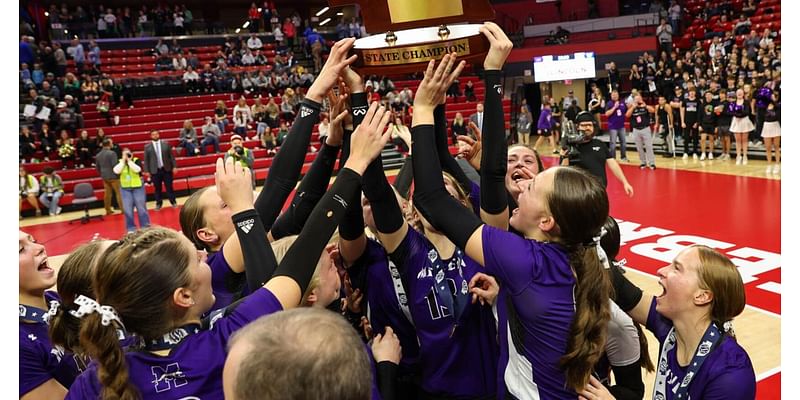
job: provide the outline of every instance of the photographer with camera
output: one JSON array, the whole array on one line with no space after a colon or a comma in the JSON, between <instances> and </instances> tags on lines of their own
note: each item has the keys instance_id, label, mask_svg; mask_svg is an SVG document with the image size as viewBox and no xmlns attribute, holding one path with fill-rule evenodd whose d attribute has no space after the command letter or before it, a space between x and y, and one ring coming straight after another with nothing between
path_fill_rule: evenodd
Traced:
<instances>
[{"instance_id":1,"label":"photographer with camera","mask_svg":"<svg viewBox=\"0 0 800 400\"><path fill-rule=\"evenodd\" d=\"M146 196L144 186L144 182L141 175L142 169L142 161L133 156L129 148L125 147L122 152L122 157L117 164L113 168L113 172L119 175L122 201L122 207L125 217L126 231L131 232L136 230L136 226L134 222L134 207L138 216L140 229L150 226L150 220L146 205Z\"/></svg>"},{"instance_id":2,"label":"photographer with camera","mask_svg":"<svg viewBox=\"0 0 800 400\"><path fill-rule=\"evenodd\" d=\"M231 138L231 147L225 154L225 160L232 157L234 161L239 163L243 167L250 169L252 178L253 187L255 187L255 172L253 171L254 159L253 152L243 146L243 140L241 136L235 133Z\"/></svg>"},{"instance_id":3,"label":"photographer with camera","mask_svg":"<svg viewBox=\"0 0 800 400\"><path fill-rule=\"evenodd\" d=\"M596 121L590 112L582 111L576 117L577 129L571 121L566 121L562 127L561 154L560 165L570 165L585 169L593 175L599 178L603 186L607 187L606 165L616 177L623 185L625 192L629 197L633 196L634 190L627 180L621 168L610 152L607 145L593 136L600 130Z\"/></svg>"}]
</instances>

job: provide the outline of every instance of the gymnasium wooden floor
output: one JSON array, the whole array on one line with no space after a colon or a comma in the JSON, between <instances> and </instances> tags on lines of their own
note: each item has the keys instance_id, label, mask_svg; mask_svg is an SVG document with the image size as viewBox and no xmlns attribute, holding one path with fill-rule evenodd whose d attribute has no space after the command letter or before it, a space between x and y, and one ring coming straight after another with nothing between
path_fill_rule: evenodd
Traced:
<instances>
[{"instance_id":1,"label":"gymnasium wooden floor","mask_svg":"<svg viewBox=\"0 0 800 400\"><path fill-rule=\"evenodd\" d=\"M730 257L739 268L746 285L747 308L734 322L736 337L752 358L758 380L757 395L759 399L780 398L781 301L781 186L780 175L765 175L766 162L752 159L747 166L736 166L733 161L703 161L657 158L655 171L639 169L636 153L632 151L629 155L631 162L622 165L627 178L635 190L634 198L628 198L617 180L609 173L608 191L611 202L611 214L620 221L623 242L620 257L625 258L630 269L629 278L646 291L660 293L655 277L656 270L670 262L680 249L690 244L701 243L718 249ZM45 244L53 264L59 264L60 255L67 253L75 246L96 236L118 239L124 232L124 221L121 213L84 225L77 223L70 226L66 221L80 217L80 213L73 212L54 217L29 218L19 221L21 228ZM178 229L178 208L166 207L156 213L153 202L148 202L152 223ZM657 360L658 347L654 337L649 334L651 359ZM647 376L646 399L652 392L653 376ZM546 165L553 165L556 159L545 157ZM95 209L92 214L103 214L103 209Z\"/></svg>"}]
</instances>

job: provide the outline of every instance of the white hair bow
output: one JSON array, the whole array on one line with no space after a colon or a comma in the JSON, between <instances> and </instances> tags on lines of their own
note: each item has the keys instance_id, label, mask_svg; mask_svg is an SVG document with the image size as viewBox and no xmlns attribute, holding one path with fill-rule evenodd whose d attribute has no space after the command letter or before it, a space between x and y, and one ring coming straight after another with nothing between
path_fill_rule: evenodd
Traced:
<instances>
[{"instance_id":1,"label":"white hair bow","mask_svg":"<svg viewBox=\"0 0 800 400\"><path fill-rule=\"evenodd\" d=\"M113 321L116 321L122 328L124 330L124 325L114 308L110 306L103 306L94 300L86 296L80 295L75 299L74 303L80 307L76 310L71 310L70 314L78 318L81 318L86 315L96 312L101 315L101 321L102 325L107 326Z\"/></svg>"},{"instance_id":2,"label":"white hair bow","mask_svg":"<svg viewBox=\"0 0 800 400\"><path fill-rule=\"evenodd\" d=\"M48 311L43 318L44 318L45 322L49 323L52 318L56 316L60 304L59 302L55 300L51 300L50 303L50 307Z\"/></svg>"}]
</instances>

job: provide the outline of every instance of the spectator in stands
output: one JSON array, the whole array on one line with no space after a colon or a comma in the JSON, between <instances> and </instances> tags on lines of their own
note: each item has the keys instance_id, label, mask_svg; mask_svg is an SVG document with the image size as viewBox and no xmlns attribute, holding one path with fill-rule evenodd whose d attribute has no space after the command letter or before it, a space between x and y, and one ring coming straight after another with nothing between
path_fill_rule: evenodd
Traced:
<instances>
[{"instance_id":1,"label":"spectator in stands","mask_svg":"<svg viewBox=\"0 0 800 400\"><path fill-rule=\"evenodd\" d=\"M620 76L615 62L611 61L608 65L608 68L607 68L610 87L609 91L618 90L620 82Z\"/></svg>"},{"instance_id":2,"label":"spectator in stands","mask_svg":"<svg viewBox=\"0 0 800 400\"><path fill-rule=\"evenodd\" d=\"M173 70L173 60L166 54L161 54L157 56L155 64L155 70L156 72Z\"/></svg>"},{"instance_id":3,"label":"spectator in stands","mask_svg":"<svg viewBox=\"0 0 800 400\"><path fill-rule=\"evenodd\" d=\"M742 13L734 27L733 33L736 35L740 35L747 34L750 32L752 24L749 17Z\"/></svg>"},{"instance_id":4,"label":"spectator in stands","mask_svg":"<svg viewBox=\"0 0 800 400\"><path fill-rule=\"evenodd\" d=\"M183 127L179 134L179 146L184 147L186 156L193 156L200 153L200 149L198 147L198 141L195 129L190 119L184 120Z\"/></svg>"},{"instance_id":5,"label":"spectator in stands","mask_svg":"<svg viewBox=\"0 0 800 400\"><path fill-rule=\"evenodd\" d=\"M200 92L200 76L194 70L191 66L188 66L186 71L183 74L182 79L184 84L185 90L189 93Z\"/></svg>"},{"instance_id":6,"label":"spectator in stands","mask_svg":"<svg viewBox=\"0 0 800 400\"><path fill-rule=\"evenodd\" d=\"M173 27L175 35L185 35L185 28L184 26L185 20L182 12L180 12L179 6L176 5L176 9L177 11L173 13Z\"/></svg>"},{"instance_id":7,"label":"spectator in stands","mask_svg":"<svg viewBox=\"0 0 800 400\"><path fill-rule=\"evenodd\" d=\"M59 101L61 97L60 91L56 85L52 85L49 81L46 80L42 82L41 89L39 92L39 94L55 102Z\"/></svg>"},{"instance_id":8,"label":"spectator in stands","mask_svg":"<svg viewBox=\"0 0 800 400\"><path fill-rule=\"evenodd\" d=\"M188 50L186 59L187 61L187 68L191 67L196 71L200 69L201 67L200 62L197 56L194 52L193 50Z\"/></svg>"},{"instance_id":9,"label":"spectator in stands","mask_svg":"<svg viewBox=\"0 0 800 400\"><path fill-rule=\"evenodd\" d=\"M142 163L138 158L134 157L130 149L126 147L123 151L122 157L119 161L113 168L113 173L120 175L120 182L122 198L122 207L125 218L126 231L130 232L135 231L136 227L134 219L134 209L138 217L140 230L150 226L150 220L146 205L146 197L143 178L141 174L143 168ZM158 192L160 195L160 187L157 187ZM160 209L160 204L156 209Z\"/></svg>"},{"instance_id":10,"label":"spectator in stands","mask_svg":"<svg viewBox=\"0 0 800 400\"><path fill-rule=\"evenodd\" d=\"M152 51L152 55L158 57L158 56L167 55L169 54L169 48L165 43L164 44L162 39L159 39L156 45Z\"/></svg>"},{"instance_id":11,"label":"spectator in stands","mask_svg":"<svg viewBox=\"0 0 800 400\"><path fill-rule=\"evenodd\" d=\"M484 110L483 103L478 103L476 106L476 112L469 117L469 120L474 123L480 133L482 133L483 124L484 120Z\"/></svg>"},{"instance_id":12,"label":"spectator in stands","mask_svg":"<svg viewBox=\"0 0 800 400\"><path fill-rule=\"evenodd\" d=\"M221 135L221 131L217 125L213 123L212 117L206 115L205 119L205 123L202 128L203 139L200 144L200 154L205 156L206 152L206 146L213 145L214 149L214 153L220 153L219 139Z\"/></svg>"},{"instance_id":13,"label":"spectator in stands","mask_svg":"<svg viewBox=\"0 0 800 400\"><path fill-rule=\"evenodd\" d=\"M62 177L55 173L53 168L48 166L43 169L43 174L39 179L40 194L38 200L44 207L49 209L49 216L58 215L61 213L61 208L59 205L59 200L64 194Z\"/></svg>"},{"instance_id":14,"label":"spectator in stands","mask_svg":"<svg viewBox=\"0 0 800 400\"><path fill-rule=\"evenodd\" d=\"M672 50L672 40L673 30L672 26L668 25L666 18L661 18L660 24L656 30L656 36L658 39L661 51L665 51L669 54Z\"/></svg>"},{"instance_id":15,"label":"spectator in stands","mask_svg":"<svg viewBox=\"0 0 800 400\"><path fill-rule=\"evenodd\" d=\"M759 42L759 46L762 50L763 49L767 48L769 45L773 43L772 33L771 32L770 28L765 28L762 33L761 35L761 39Z\"/></svg>"},{"instance_id":16,"label":"spectator in stands","mask_svg":"<svg viewBox=\"0 0 800 400\"><path fill-rule=\"evenodd\" d=\"M50 154L54 152L58 148L57 143L57 139L54 132L51 131L48 124L44 124L40 127L38 138L39 136L40 144L39 150L44 153L44 161L49 161Z\"/></svg>"},{"instance_id":17,"label":"spectator in stands","mask_svg":"<svg viewBox=\"0 0 800 400\"><path fill-rule=\"evenodd\" d=\"M564 44L568 43L569 39L570 31L567 30L560 25L556 27L555 37L557 41L561 44Z\"/></svg>"},{"instance_id":18,"label":"spectator in stands","mask_svg":"<svg viewBox=\"0 0 800 400\"><path fill-rule=\"evenodd\" d=\"M188 64L186 59L183 55L182 52L177 52L173 58L172 61L172 66L173 70L178 71L183 71L187 68Z\"/></svg>"},{"instance_id":19,"label":"spectator in stands","mask_svg":"<svg viewBox=\"0 0 800 400\"><path fill-rule=\"evenodd\" d=\"M270 129L275 129L279 127L280 123L280 107L276 104L275 99L271 97L267 105L266 104L267 117L266 122Z\"/></svg>"},{"instance_id":20,"label":"spectator in stands","mask_svg":"<svg viewBox=\"0 0 800 400\"><path fill-rule=\"evenodd\" d=\"M294 89L289 88L284 91L284 94L281 99L280 109L281 111L281 119L288 121L292 121L295 115L294 106L296 102Z\"/></svg>"},{"instance_id":21,"label":"spectator in stands","mask_svg":"<svg viewBox=\"0 0 800 400\"><path fill-rule=\"evenodd\" d=\"M177 54L178 53L182 53L182 48L179 43L177 39L173 38L173 39L169 47L169 52Z\"/></svg>"},{"instance_id":22,"label":"spectator in stands","mask_svg":"<svg viewBox=\"0 0 800 400\"><path fill-rule=\"evenodd\" d=\"M153 184L155 188L156 211L160 210L162 205L162 182L166 190L166 194L173 208L177 206L172 184L173 179L173 175L177 170L176 161L172 150L172 146L166 141L160 139L160 134L158 130L153 130L150 132L151 142L146 144L144 150L144 169L146 176L152 177Z\"/></svg>"},{"instance_id":23,"label":"spectator in stands","mask_svg":"<svg viewBox=\"0 0 800 400\"><path fill-rule=\"evenodd\" d=\"M742 13L747 16L750 17L754 15L756 11L756 5L754 1L755 0L748 0L746 5L742 7Z\"/></svg>"},{"instance_id":24,"label":"spectator in stands","mask_svg":"<svg viewBox=\"0 0 800 400\"><path fill-rule=\"evenodd\" d=\"M119 125L120 118L119 115L112 116L110 109L111 108L110 101L110 97L108 93L103 93L98 101L96 106L96 110L104 117L109 125Z\"/></svg>"},{"instance_id":25,"label":"spectator in stands","mask_svg":"<svg viewBox=\"0 0 800 400\"><path fill-rule=\"evenodd\" d=\"M454 117L453 121L451 124L452 144L456 145L458 143L457 138L459 136L464 136L468 135L468 130L467 121L465 121L461 112L457 112Z\"/></svg>"},{"instance_id":26,"label":"spectator in stands","mask_svg":"<svg viewBox=\"0 0 800 400\"><path fill-rule=\"evenodd\" d=\"M285 46L284 38L284 34L279 24L274 24L272 31L273 37L279 48L281 48Z\"/></svg>"},{"instance_id":27,"label":"spectator in stands","mask_svg":"<svg viewBox=\"0 0 800 400\"><path fill-rule=\"evenodd\" d=\"M88 132L84 129L82 130L78 139L77 138L76 147L77 154L79 161L79 168L83 168L86 166L94 166L95 162L94 161L95 148L93 140L89 138Z\"/></svg>"},{"instance_id":28,"label":"spectator in stands","mask_svg":"<svg viewBox=\"0 0 800 400\"><path fill-rule=\"evenodd\" d=\"M247 120L250 121L253 119L252 113L250 108L247 104L245 97L241 96L239 99L236 106L234 107L233 112L235 114L241 111L245 115Z\"/></svg>"},{"instance_id":29,"label":"spectator in stands","mask_svg":"<svg viewBox=\"0 0 800 400\"><path fill-rule=\"evenodd\" d=\"M68 132L65 130L61 130L59 139L56 140L56 144L58 148L58 155L62 162L62 169L67 169L69 163L72 162L74 167L75 150L73 138L70 138Z\"/></svg>"},{"instance_id":30,"label":"spectator in stands","mask_svg":"<svg viewBox=\"0 0 800 400\"><path fill-rule=\"evenodd\" d=\"M282 26L282 30L284 34L286 39L287 45L292 46L297 45L297 33L296 28L294 24L289 17L285 18Z\"/></svg>"},{"instance_id":31,"label":"spectator in stands","mask_svg":"<svg viewBox=\"0 0 800 400\"><path fill-rule=\"evenodd\" d=\"M88 61L91 67L99 71L101 68L102 61L101 58L101 51L99 46L94 40L90 40L88 47Z\"/></svg>"},{"instance_id":32,"label":"spectator in stands","mask_svg":"<svg viewBox=\"0 0 800 400\"><path fill-rule=\"evenodd\" d=\"M67 54L75 61L76 70L79 75L83 73L83 69L86 59L83 46L76 38L71 41L71 46L67 48Z\"/></svg>"},{"instance_id":33,"label":"spectator in stands","mask_svg":"<svg viewBox=\"0 0 800 400\"><path fill-rule=\"evenodd\" d=\"M53 55L56 66L55 72L56 76L60 78L65 76L67 69L67 59L66 54L62 48L61 44L57 42L53 42Z\"/></svg>"},{"instance_id":34,"label":"spectator in stands","mask_svg":"<svg viewBox=\"0 0 800 400\"><path fill-rule=\"evenodd\" d=\"M218 100L215 107L214 111L215 117L215 122L218 126L221 132L225 133L225 129L228 123L227 112L227 107L223 100Z\"/></svg>"},{"instance_id":35,"label":"spectator in stands","mask_svg":"<svg viewBox=\"0 0 800 400\"><path fill-rule=\"evenodd\" d=\"M282 145L286 137L289 133L289 130L286 122L285 121L281 121L278 129L277 138L276 137L278 146Z\"/></svg>"},{"instance_id":36,"label":"spectator in stands","mask_svg":"<svg viewBox=\"0 0 800 400\"><path fill-rule=\"evenodd\" d=\"M267 123L267 106L262 103L261 97L256 97L253 105L251 108L251 113L253 120L256 124L256 129L258 137L260 137L264 130L268 129L269 127Z\"/></svg>"},{"instance_id":37,"label":"spectator in stands","mask_svg":"<svg viewBox=\"0 0 800 400\"><path fill-rule=\"evenodd\" d=\"M234 111L233 126L234 124L233 132L236 134L246 138L249 140L249 137L247 137L247 131L249 127L248 123L250 122L249 113L245 113L242 111Z\"/></svg>"},{"instance_id":38,"label":"spectator in stands","mask_svg":"<svg viewBox=\"0 0 800 400\"><path fill-rule=\"evenodd\" d=\"M75 76L73 73L70 72L66 74L63 84L64 92L65 96L75 97L82 98L81 84L79 80Z\"/></svg>"},{"instance_id":39,"label":"spectator in stands","mask_svg":"<svg viewBox=\"0 0 800 400\"><path fill-rule=\"evenodd\" d=\"M19 153L20 163L26 162L29 160L33 161L32 158L36 151L35 137L32 135L28 126L23 126L20 128L19 139Z\"/></svg>"},{"instance_id":40,"label":"spectator in stands","mask_svg":"<svg viewBox=\"0 0 800 400\"><path fill-rule=\"evenodd\" d=\"M35 208L35 216L41 216L41 211L37 199L37 195L39 191L39 183L33 176L28 174L24 167L20 165L19 170L19 196L20 194L19 209L21 213L23 199L27 200L29 204ZM20 220L22 216L20 212Z\"/></svg>"},{"instance_id":41,"label":"spectator in stands","mask_svg":"<svg viewBox=\"0 0 800 400\"><path fill-rule=\"evenodd\" d=\"M57 127L56 125L57 130L68 130L73 137L76 134L78 125L77 121L77 117L73 110L67 107L67 103L62 101L58 103L56 113Z\"/></svg>"},{"instance_id":42,"label":"spectator in stands","mask_svg":"<svg viewBox=\"0 0 800 400\"><path fill-rule=\"evenodd\" d=\"M681 11L681 7L676 0L672 0L671 4L668 10L669 17L673 35L680 35L680 27Z\"/></svg>"},{"instance_id":43,"label":"spectator in stands","mask_svg":"<svg viewBox=\"0 0 800 400\"><path fill-rule=\"evenodd\" d=\"M251 33L259 33L259 24L261 16L261 12L259 11L257 6L255 2L253 2L250 7L248 11L248 19L249 23L248 28Z\"/></svg>"},{"instance_id":44,"label":"spectator in stands","mask_svg":"<svg viewBox=\"0 0 800 400\"><path fill-rule=\"evenodd\" d=\"M120 176L113 170L120 157L112 150L112 140L106 137L102 142L102 148L96 157L96 169L98 173L103 181L104 189L104 207L107 215L113 215L112 207L112 195L116 197L117 208L121 210L122 198L120 188Z\"/></svg>"},{"instance_id":45,"label":"spectator in stands","mask_svg":"<svg viewBox=\"0 0 800 400\"><path fill-rule=\"evenodd\" d=\"M263 46L261 39L255 34L251 34L249 39L247 41L247 46L250 50L255 51L260 50Z\"/></svg>"},{"instance_id":46,"label":"spectator in stands","mask_svg":"<svg viewBox=\"0 0 800 400\"><path fill-rule=\"evenodd\" d=\"M202 88L204 92L214 91L214 74L211 68L211 64L205 63L203 69L199 74L200 80L199 84Z\"/></svg>"}]
</instances>

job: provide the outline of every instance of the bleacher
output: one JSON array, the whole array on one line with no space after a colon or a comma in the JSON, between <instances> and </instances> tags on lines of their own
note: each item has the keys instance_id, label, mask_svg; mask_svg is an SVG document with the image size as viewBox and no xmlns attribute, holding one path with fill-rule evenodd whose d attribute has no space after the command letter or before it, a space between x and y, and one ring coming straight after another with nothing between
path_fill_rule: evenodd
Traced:
<instances>
[{"instance_id":1,"label":"bleacher","mask_svg":"<svg viewBox=\"0 0 800 400\"><path fill-rule=\"evenodd\" d=\"M724 0L716 0L709 2L698 0L689 0L685 6L686 16L684 20L685 29L682 37L673 39L675 46L680 49L688 49L698 40L702 41L703 48L707 50L711 43L712 39L704 39L707 32L723 32L733 30L739 19L724 23L722 28L716 25L721 16L715 15L709 18L707 22L697 17L703 9L707 9L719 5ZM773 32L781 32L781 7L780 0L764 0L758 3L754 16L750 18L752 30L756 31L759 35L768 28ZM743 0L735 0L730 3L736 14L740 14L744 4ZM735 36L737 46L741 47L744 41L749 35L745 34ZM780 34L774 40L776 44L780 44Z\"/></svg>"},{"instance_id":2,"label":"bleacher","mask_svg":"<svg viewBox=\"0 0 800 400\"><path fill-rule=\"evenodd\" d=\"M120 125L110 127L103 117L89 105L83 108L84 124L90 138L94 138L99 127L122 148L129 147L136 158L143 158L143 148L150 139L149 131L158 128L161 138L176 148L177 171L174 175L174 191L179 194L187 194L200 188L214 184L215 159L222 154L209 154L202 156L185 156L179 146L179 134L185 120L191 120L200 139L204 116L212 116L216 101L223 99L230 113L241 95L232 93L219 93L188 96L136 100L136 108L112 110L112 114L120 116ZM65 193L60 202L66 210L71 205L73 188L78 183L89 182L100 200L103 196L103 184L94 167L63 170L60 159L51 159L51 161L24 164L27 171L38 178L46 165L54 168L64 181ZM243 142L246 148L254 149L255 162L254 167L257 181L262 183L268 174L273 157L267 155L265 149L256 149L261 143L256 140ZM469 102L463 96L448 99L446 117L451 122L458 111L466 118L475 112L476 102ZM460 78L462 87L469 80L473 81L476 97L481 100L485 92L484 83L476 76L465 76ZM232 134L232 123L220 138L221 151L227 151L230 147L229 141ZM398 91L407 86L415 93L419 84L418 80L394 81ZM314 153L308 152L302 172L306 172L315 157ZM311 144L317 148L321 146L316 126L312 134ZM504 115L509 115L511 110L511 100L503 100ZM154 190L152 185L146 185L146 194L152 194ZM246 100L249 106L253 105L255 99L251 97ZM44 155L39 151L34 157L42 160ZM254 129L247 132L249 137L255 136ZM30 205L23 203L23 210L31 209ZM280 97L274 97L276 103L280 104ZM506 130L511 126L506 120ZM261 99L264 104L269 100ZM209 152L214 150L208 145Z\"/></svg>"}]
</instances>

